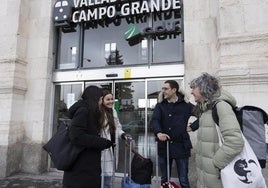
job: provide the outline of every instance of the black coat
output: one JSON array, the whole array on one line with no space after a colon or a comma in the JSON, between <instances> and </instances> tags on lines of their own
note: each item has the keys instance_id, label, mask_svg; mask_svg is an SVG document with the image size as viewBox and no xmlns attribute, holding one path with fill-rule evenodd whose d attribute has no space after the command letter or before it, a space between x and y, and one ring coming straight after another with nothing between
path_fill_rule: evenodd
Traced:
<instances>
[{"instance_id":1,"label":"black coat","mask_svg":"<svg viewBox=\"0 0 268 188\"><path fill-rule=\"evenodd\" d=\"M98 123L96 115L96 109L89 109L86 103L82 100L80 100L71 107L69 111L70 118L72 118L70 132L71 142L76 145L81 147L81 146L86 148L79 156L72 169L64 172L63 181L64 187L69 188L101 188L101 150L105 149L109 144L107 140L103 138L99 137L98 128L97 130Z\"/></svg>"},{"instance_id":2,"label":"black coat","mask_svg":"<svg viewBox=\"0 0 268 188\"><path fill-rule=\"evenodd\" d=\"M169 154L170 158L186 158L190 157L190 151L192 147L190 137L186 129L188 122L189 118L193 115L193 109L194 105L190 103L185 102L183 94L178 96L178 101L174 103L170 103L165 99L160 103L156 104L152 118L152 122L153 130L155 135L160 132L163 133L168 134L170 138L170 150ZM166 142L161 142L161 140L158 144L158 155L166 158ZM199 127L199 122L197 119L191 126L192 129L195 130Z\"/></svg>"}]
</instances>

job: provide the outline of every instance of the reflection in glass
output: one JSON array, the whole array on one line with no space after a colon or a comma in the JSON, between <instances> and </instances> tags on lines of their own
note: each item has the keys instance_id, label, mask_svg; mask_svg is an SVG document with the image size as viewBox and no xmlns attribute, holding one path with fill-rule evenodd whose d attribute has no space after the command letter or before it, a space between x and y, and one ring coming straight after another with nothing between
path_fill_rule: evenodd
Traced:
<instances>
[{"instance_id":1,"label":"reflection in glass","mask_svg":"<svg viewBox=\"0 0 268 188\"><path fill-rule=\"evenodd\" d=\"M76 28L76 32L75 32L66 33L60 32L59 42L60 45L59 48L60 53L58 53L59 58L58 56L57 67L59 69L73 69L78 67L78 58L79 52L78 48L79 44L79 35L78 28Z\"/></svg>"},{"instance_id":2,"label":"reflection in glass","mask_svg":"<svg viewBox=\"0 0 268 188\"><path fill-rule=\"evenodd\" d=\"M143 60L147 60L148 58L148 41L149 40L145 39L141 41L141 59Z\"/></svg>"},{"instance_id":3,"label":"reflection in glass","mask_svg":"<svg viewBox=\"0 0 268 188\"><path fill-rule=\"evenodd\" d=\"M78 50L76 46L72 46L74 47L70 47L71 53L68 53L68 56L70 55L70 57L68 57L68 61L69 62L73 64L75 64L77 60L77 57L78 53L77 52Z\"/></svg>"},{"instance_id":4,"label":"reflection in glass","mask_svg":"<svg viewBox=\"0 0 268 188\"><path fill-rule=\"evenodd\" d=\"M110 65L122 65L123 63L122 55L119 54L119 50L117 48L116 43L106 43L105 46L105 59L107 64Z\"/></svg>"},{"instance_id":5,"label":"reflection in glass","mask_svg":"<svg viewBox=\"0 0 268 188\"><path fill-rule=\"evenodd\" d=\"M85 30L84 51L84 58L92 60L90 62L84 61L84 67L93 68L120 65L127 65L144 64L148 63L148 55L141 52L144 47L141 47L142 44L140 43L134 46L130 46L124 38L124 34L128 27L128 24L124 18L119 26L115 26L114 24L110 24L109 27L99 27L96 29L92 29L92 28ZM136 27L143 28L148 27L148 23L138 23Z\"/></svg>"},{"instance_id":6,"label":"reflection in glass","mask_svg":"<svg viewBox=\"0 0 268 188\"><path fill-rule=\"evenodd\" d=\"M52 134L54 134L56 132L58 124L59 119L62 118L68 118L64 116L64 112L66 115L68 108L80 98L82 90L82 84L67 84L65 85L56 85L55 88L55 101L54 106L53 129Z\"/></svg>"},{"instance_id":7,"label":"reflection in glass","mask_svg":"<svg viewBox=\"0 0 268 188\"><path fill-rule=\"evenodd\" d=\"M118 116L122 125L122 129L127 133L131 135L134 139L136 142L140 137L145 135L145 109L143 105L140 105L140 99L145 99L145 82L138 81L136 82L127 82L115 83L115 99L117 100L116 105L118 109ZM119 161L124 161L124 151L125 149L124 142L121 142L119 149ZM145 147L145 142L137 142L135 143L140 143L136 147L140 153L140 154L144 154ZM124 172L124 163L119 163L119 167L117 172Z\"/></svg>"},{"instance_id":8,"label":"reflection in glass","mask_svg":"<svg viewBox=\"0 0 268 188\"><path fill-rule=\"evenodd\" d=\"M177 35L171 34L163 37L167 37L163 40L154 40L153 51L153 63L159 63L178 62L182 62L183 60L183 43L181 37L181 35ZM170 29L177 26L173 24L178 23L178 19L174 19L167 20L163 22L162 20L156 21L154 23L155 27L158 26L162 26L162 25Z\"/></svg>"}]
</instances>

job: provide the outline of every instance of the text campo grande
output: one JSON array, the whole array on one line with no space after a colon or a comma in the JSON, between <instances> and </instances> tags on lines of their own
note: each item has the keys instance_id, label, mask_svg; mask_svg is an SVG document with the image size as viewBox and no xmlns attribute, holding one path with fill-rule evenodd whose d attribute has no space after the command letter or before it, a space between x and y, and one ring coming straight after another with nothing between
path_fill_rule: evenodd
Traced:
<instances>
[{"instance_id":1,"label":"text campo grande","mask_svg":"<svg viewBox=\"0 0 268 188\"><path fill-rule=\"evenodd\" d=\"M116 11L118 6L115 5L116 0L74 0L74 6L77 10L73 12L72 19L74 23L91 21L104 19L105 18L113 18L119 15L123 17L134 15L150 13L155 12L165 11L173 9L180 9L180 0L151 0L149 3L147 0L141 1L136 1L123 3L121 2L120 12ZM103 6L97 6L94 8L90 8L95 5L105 5Z\"/></svg>"}]
</instances>

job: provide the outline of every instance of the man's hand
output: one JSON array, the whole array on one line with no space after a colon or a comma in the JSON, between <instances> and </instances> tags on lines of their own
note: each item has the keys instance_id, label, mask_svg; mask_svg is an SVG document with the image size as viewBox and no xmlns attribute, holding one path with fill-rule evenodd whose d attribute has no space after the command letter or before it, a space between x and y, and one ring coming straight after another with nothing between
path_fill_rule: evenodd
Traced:
<instances>
[{"instance_id":1,"label":"man's hand","mask_svg":"<svg viewBox=\"0 0 268 188\"><path fill-rule=\"evenodd\" d=\"M165 141L170 139L170 138L167 134L163 133L158 133L157 136L160 141Z\"/></svg>"}]
</instances>

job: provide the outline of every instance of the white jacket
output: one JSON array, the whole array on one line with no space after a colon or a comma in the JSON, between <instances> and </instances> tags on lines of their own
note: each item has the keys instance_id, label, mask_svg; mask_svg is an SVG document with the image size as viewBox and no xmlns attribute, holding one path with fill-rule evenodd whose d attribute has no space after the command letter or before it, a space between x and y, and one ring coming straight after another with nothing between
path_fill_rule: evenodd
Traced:
<instances>
[{"instance_id":1,"label":"white jacket","mask_svg":"<svg viewBox=\"0 0 268 188\"><path fill-rule=\"evenodd\" d=\"M115 149L115 156L113 155L113 151L112 147L109 148L102 151L101 162L102 160L102 172L104 176L112 176L114 171L114 157L116 157L116 168L118 163L119 145L119 139L117 138L121 138L121 135L125 132L122 130L122 126L119 120L117 113L115 109L113 109L113 113L116 130L115 141L116 146ZM111 140L111 137L108 126L106 128L102 130L101 135L101 137ZM106 120L104 123L106 124Z\"/></svg>"}]
</instances>

